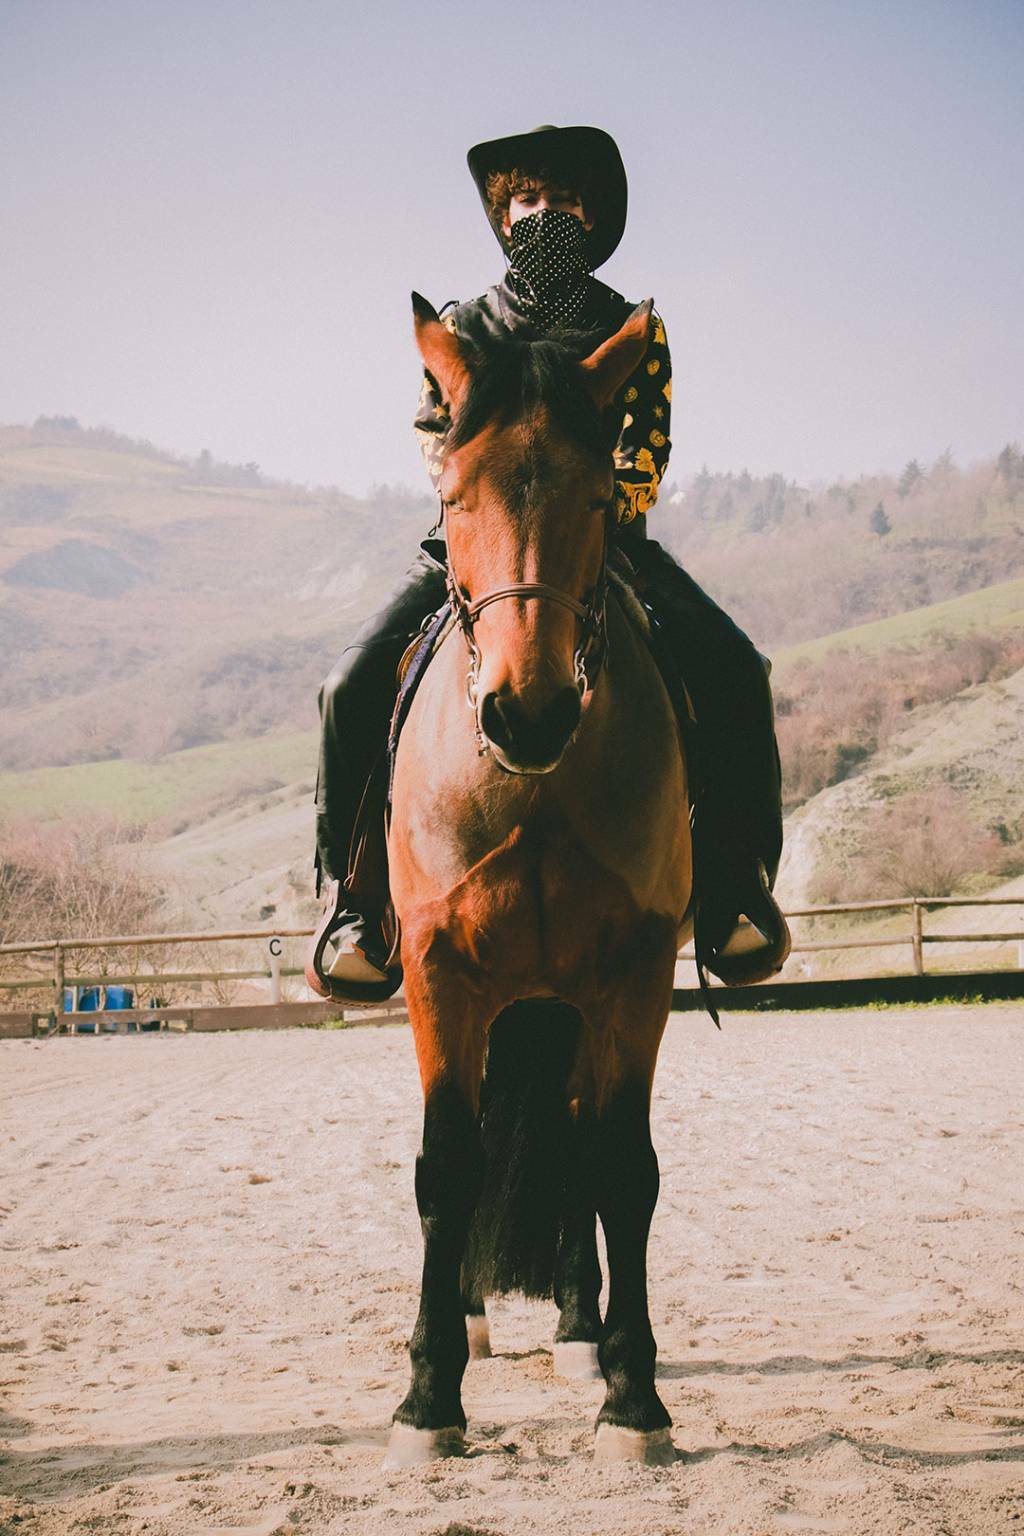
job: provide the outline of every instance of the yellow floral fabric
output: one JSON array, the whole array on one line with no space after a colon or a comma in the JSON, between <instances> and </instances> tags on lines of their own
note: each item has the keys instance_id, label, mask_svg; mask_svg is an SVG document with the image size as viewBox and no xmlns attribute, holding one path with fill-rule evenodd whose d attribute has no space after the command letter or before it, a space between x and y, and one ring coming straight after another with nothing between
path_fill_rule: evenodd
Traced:
<instances>
[{"instance_id":1,"label":"yellow floral fabric","mask_svg":"<svg viewBox=\"0 0 1024 1536\"><path fill-rule=\"evenodd\" d=\"M624 388L622 395L624 407L623 425L614 455L616 478L616 510L619 523L624 524L649 511L654 506L670 455L671 361L663 319L655 313L647 354Z\"/></svg>"},{"instance_id":2,"label":"yellow floral fabric","mask_svg":"<svg viewBox=\"0 0 1024 1536\"><path fill-rule=\"evenodd\" d=\"M652 509L670 456L671 361L664 324L656 313L646 356L621 390L617 400L622 409L622 427L614 453L616 516L621 525ZM444 443L451 420L432 375L424 374L414 428L433 487L438 488L443 460ZM450 330L456 329L451 313L443 319Z\"/></svg>"}]
</instances>

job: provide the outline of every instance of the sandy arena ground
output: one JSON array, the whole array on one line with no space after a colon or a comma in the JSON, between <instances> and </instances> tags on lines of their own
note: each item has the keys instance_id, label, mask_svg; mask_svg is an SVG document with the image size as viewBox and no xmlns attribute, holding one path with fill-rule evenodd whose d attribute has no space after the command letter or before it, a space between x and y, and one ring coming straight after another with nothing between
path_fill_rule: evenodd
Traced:
<instances>
[{"instance_id":1,"label":"sandy arena ground","mask_svg":"<svg viewBox=\"0 0 1024 1536\"><path fill-rule=\"evenodd\" d=\"M405 1028L0 1043L0 1430L9 1440L0 1469L0 1532L46 1536L85 1531L131 1536L276 1536L398 1532L419 1536L691 1536L781 1536L785 1533L1024 1533L1024 1177L1024 1016L1016 1006L726 1018L721 1036L702 1017L673 1018L662 1051L654 1116L663 1183L650 1246L651 1309L679 1461L670 1469L593 1468L588 1454L601 1385L556 1382L550 1360L553 1309L512 1299L491 1305L495 1358L468 1368L469 1457L420 1470L386 1474L380 1466L391 1413L406 1389L405 1344L417 1303L420 1244L411 1183L420 1098L410 1035Z\"/></svg>"}]
</instances>

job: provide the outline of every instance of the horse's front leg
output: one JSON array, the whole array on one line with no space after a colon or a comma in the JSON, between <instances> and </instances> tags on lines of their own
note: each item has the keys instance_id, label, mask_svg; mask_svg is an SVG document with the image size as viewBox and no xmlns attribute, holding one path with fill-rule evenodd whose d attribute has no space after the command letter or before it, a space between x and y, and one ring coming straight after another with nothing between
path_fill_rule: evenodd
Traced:
<instances>
[{"instance_id":1,"label":"horse's front leg","mask_svg":"<svg viewBox=\"0 0 1024 1536\"><path fill-rule=\"evenodd\" d=\"M667 1431L671 1420L655 1389L656 1346L648 1312L646 1262L648 1236L659 1187L658 1162L650 1137L648 1087L641 1081L624 1081L598 1118L598 1208L606 1238L609 1278L609 1300L597 1354L608 1387L599 1415L595 1452L596 1460L640 1460L658 1465L676 1459Z\"/></svg>"},{"instance_id":2,"label":"horse's front leg","mask_svg":"<svg viewBox=\"0 0 1024 1536\"><path fill-rule=\"evenodd\" d=\"M648 1310L646 1258L649 1231L659 1191L659 1168L650 1133L650 1096L657 1051L671 999L672 957L662 966L651 955L646 973L637 967L605 1022L607 1033L600 1052L604 1064L598 1079L595 1198L606 1239L610 1293L597 1353L608 1390L598 1417L595 1460L636 1460L659 1466L676 1460L668 1429L671 1419L655 1388L656 1347Z\"/></svg>"},{"instance_id":3,"label":"horse's front leg","mask_svg":"<svg viewBox=\"0 0 1024 1536\"><path fill-rule=\"evenodd\" d=\"M466 1421L461 1401L461 1383L469 1355L461 1280L461 1267L469 1227L481 1187L483 1166L478 1120L486 1031L478 1009L454 986L434 993L406 970L406 991L424 1092L423 1141L416 1165L415 1187L424 1245L420 1308L410 1343L412 1378L409 1392L396 1411L385 1466L399 1467L462 1453Z\"/></svg>"},{"instance_id":4,"label":"horse's front leg","mask_svg":"<svg viewBox=\"0 0 1024 1536\"><path fill-rule=\"evenodd\" d=\"M562 1377L580 1380L599 1379L598 1344L601 1331L599 1300L602 1281L596 1239L596 1214L594 1193L595 1123L590 1094L585 1097L573 1096L570 1102L571 1123L566 1174L566 1196L554 1281L554 1298L559 1309L553 1356L554 1371Z\"/></svg>"}]
</instances>

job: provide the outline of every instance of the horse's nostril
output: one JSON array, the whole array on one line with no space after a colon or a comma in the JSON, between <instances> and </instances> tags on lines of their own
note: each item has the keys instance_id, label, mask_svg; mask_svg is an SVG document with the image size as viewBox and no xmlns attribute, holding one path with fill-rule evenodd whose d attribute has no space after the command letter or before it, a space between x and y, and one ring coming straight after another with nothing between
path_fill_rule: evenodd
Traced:
<instances>
[{"instance_id":1,"label":"horse's nostril","mask_svg":"<svg viewBox=\"0 0 1024 1536\"><path fill-rule=\"evenodd\" d=\"M480 711L480 724L484 733L493 744L503 749L508 745L511 738L506 723L505 713L502 701L497 694L492 692L486 695Z\"/></svg>"},{"instance_id":2,"label":"horse's nostril","mask_svg":"<svg viewBox=\"0 0 1024 1536\"><path fill-rule=\"evenodd\" d=\"M549 703L542 717L545 723L545 727L551 734L553 738L561 741L563 747L579 724L581 713L581 697L577 687L569 686L556 695Z\"/></svg>"},{"instance_id":3,"label":"horse's nostril","mask_svg":"<svg viewBox=\"0 0 1024 1536\"><path fill-rule=\"evenodd\" d=\"M578 690L570 685L546 701L538 714L529 714L514 694L488 693L481 708L480 723L485 736L512 762L523 767L546 767L557 761L577 726L581 715L581 703Z\"/></svg>"}]
</instances>

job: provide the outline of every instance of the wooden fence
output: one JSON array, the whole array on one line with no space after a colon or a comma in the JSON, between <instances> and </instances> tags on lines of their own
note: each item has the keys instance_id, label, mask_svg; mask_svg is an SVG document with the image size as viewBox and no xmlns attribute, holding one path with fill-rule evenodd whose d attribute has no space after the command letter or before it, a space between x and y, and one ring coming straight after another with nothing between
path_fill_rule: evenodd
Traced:
<instances>
[{"instance_id":1,"label":"wooden fence","mask_svg":"<svg viewBox=\"0 0 1024 1536\"><path fill-rule=\"evenodd\" d=\"M149 1025L212 1028L274 1027L279 1024L343 1015L340 1006L316 1001L282 1002L282 980L302 975L302 967L282 965L284 940L309 938L312 928L283 927L275 929L240 929L217 932L103 936L78 939L52 939L0 945L0 966L9 956L48 956L46 970L33 976L0 977L0 995L32 991L49 993L49 1007L34 1013L0 1015L0 1035L33 1033L41 1022L51 1031L68 1027L75 1032L79 1023L106 1029ZM908 950L910 968L902 975L926 976L926 948L931 945L1024 944L1024 928L986 932L928 932L927 915L957 909L1024 906L1024 896L889 899L799 908L787 914L791 920L907 913L909 928L880 936L875 933L794 942L793 955L901 948ZM269 982L269 1002L235 1006L140 1007L67 1013L64 993L71 988L131 985L137 996L166 987L257 980ZM155 972L130 963L100 974L74 974L66 963L69 955L130 950L140 956L147 949L256 941L265 945L264 957L256 967ZM399 1000L381 1009L344 1009L344 1013L395 1016L402 1008ZM692 949L681 951L681 959L692 958ZM790 992L801 983L787 983Z\"/></svg>"},{"instance_id":2,"label":"wooden fence","mask_svg":"<svg viewBox=\"0 0 1024 1536\"><path fill-rule=\"evenodd\" d=\"M134 1027L239 1028L301 1022L300 1018L344 1017L344 1012L337 1004L326 1004L318 999L300 1003L282 1002L282 980L303 975L302 967L282 964L285 939L310 937L314 929L282 927L275 930L253 929L149 935L112 935L75 939L54 939L0 945L0 965L6 956L48 956L47 974L0 979L0 993L49 992L49 1007L42 1013L19 1015L19 1026L12 1029L0 1012L0 1034L34 1033L43 1017L48 1031L61 1031L66 1025L75 1034L80 1024L90 1032ZM168 1007L157 1001L147 1007L67 1011L64 998L69 989L131 985L137 997L169 987L257 980L269 982L269 1001L241 1007ZM71 971L67 958L89 952L134 951L141 957L143 950L263 941L266 956L258 966L160 971L123 963L90 975ZM223 1022L214 1026L208 1015L219 1015Z\"/></svg>"}]
</instances>

